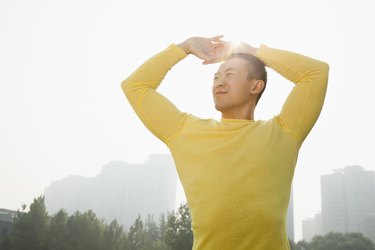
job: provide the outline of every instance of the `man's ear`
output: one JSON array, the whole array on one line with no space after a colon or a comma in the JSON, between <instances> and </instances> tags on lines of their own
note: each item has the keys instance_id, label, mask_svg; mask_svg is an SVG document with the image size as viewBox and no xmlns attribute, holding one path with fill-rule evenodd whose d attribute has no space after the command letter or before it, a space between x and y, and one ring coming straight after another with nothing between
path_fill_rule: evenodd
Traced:
<instances>
[{"instance_id":1,"label":"man's ear","mask_svg":"<svg viewBox=\"0 0 375 250\"><path fill-rule=\"evenodd\" d=\"M253 94L257 94L261 93L261 92L264 88L265 85L263 80L254 80L254 84L253 82L251 92Z\"/></svg>"}]
</instances>

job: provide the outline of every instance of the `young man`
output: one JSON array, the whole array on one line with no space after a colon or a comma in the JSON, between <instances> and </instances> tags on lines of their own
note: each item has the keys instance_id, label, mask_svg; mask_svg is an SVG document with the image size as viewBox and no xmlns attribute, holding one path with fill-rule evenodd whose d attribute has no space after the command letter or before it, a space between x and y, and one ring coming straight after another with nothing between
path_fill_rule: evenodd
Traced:
<instances>
[{"instance_id":1,"label":"young man","mask_svg":"<svg viewBox=\"0 0 375 250\"><path fill-rule=\"evenodd\" d=\"M194 234L194 249L225 249L280 250L289 249L288 239L286 233L286 215L290 193L290 189L299 149L318 117L324 101L328 78L328 67L326 63L291 52L270 48L263 45L257 48L244 44L234 50L238 53L228 57L229 49L228 43L221 40L221 35L213 38L192 37L178 45L172 44L165 50L150 59L121 84L130 103L147 128L168 146L173 156L179 176L184 188L192 217L192 226ZM188 55L192 54L203 60L204 65L226 59L214 76L213 93L216 109L222 113L222 120L201 119L189 114L181 112L167 99L155 90L171 67ZM295 84L280 113L267 121L254 121L254 109L265 87L267 79L264 65L268 66Z\"/></svg>"}]
</instances>

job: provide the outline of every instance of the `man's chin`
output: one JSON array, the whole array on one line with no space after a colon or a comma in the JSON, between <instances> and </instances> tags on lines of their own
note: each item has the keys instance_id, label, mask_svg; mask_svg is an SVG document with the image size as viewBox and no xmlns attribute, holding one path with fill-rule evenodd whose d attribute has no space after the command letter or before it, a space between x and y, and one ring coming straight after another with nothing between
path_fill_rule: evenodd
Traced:
<instances>
[{"instance_id":1,"label":"man's chin","mask_svg":"<svg viewBox=\"0 0 375 250\"><path fill-rule=\"evenodd\" d=\"M222 105L216 104L215 105L215 109L220 112L223 113L225 109Z\"/></svg>"}]
</instances>

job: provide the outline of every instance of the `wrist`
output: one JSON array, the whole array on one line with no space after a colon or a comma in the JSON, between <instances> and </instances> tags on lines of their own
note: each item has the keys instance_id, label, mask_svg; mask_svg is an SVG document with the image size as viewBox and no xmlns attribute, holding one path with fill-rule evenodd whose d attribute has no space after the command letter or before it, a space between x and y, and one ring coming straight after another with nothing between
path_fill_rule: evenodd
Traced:
<instances>
[{"instance_id":1,"label":"wrist","mask_svg":"<svg viewBox=\"0 0 375 250\"><path fill-rule=\"evenodd\" d=\"M188 43L187 40L177 45L179 47L184 50L186 54L190 54L190 48Z\"/></svg>"},{"instance_id":2,"label":"wrist","mask_svg":"<svg viewBox=\"0 0 375 250\"><path fill-rule=\"evenodd\" d=\"M240 43L238 47L237 46L237 51L235 52L240 53L244 53L248 54L255 55L257 51L257 48L253 47L248 44L244 43Z\"/></svg>"}]
</instances>

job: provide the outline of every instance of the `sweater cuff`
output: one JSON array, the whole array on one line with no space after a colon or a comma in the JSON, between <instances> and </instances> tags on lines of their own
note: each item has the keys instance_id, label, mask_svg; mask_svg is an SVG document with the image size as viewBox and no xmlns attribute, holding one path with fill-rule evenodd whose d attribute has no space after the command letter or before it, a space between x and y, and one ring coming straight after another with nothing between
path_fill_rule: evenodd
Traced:
<instances>
[{"instance_id":1,"label":"sweater cuff","mask_svg":"<svg viewBox=\"0 0 375 250\"><path fill-rule=\"evenodd\" d=\"M187 55L185 51L181 48L175 44L173 43L168 46L167 50L173 51L176 55L179 60L180 60L184 59Z\"/></svg>"},{"instance_id":2,"label":"sweater cuff","mask_svg":"<svg viewBox=\"0 0 375 250\"><path fill-rule=\"evenodd\" d=\"M263 61L265 64L264 59L265 57L266 59L268 52L269 54L269 47L265 46L267 45L261 44L257 50L257 51L255 55L257 57Z\"/></svg>"}]
</instances>

